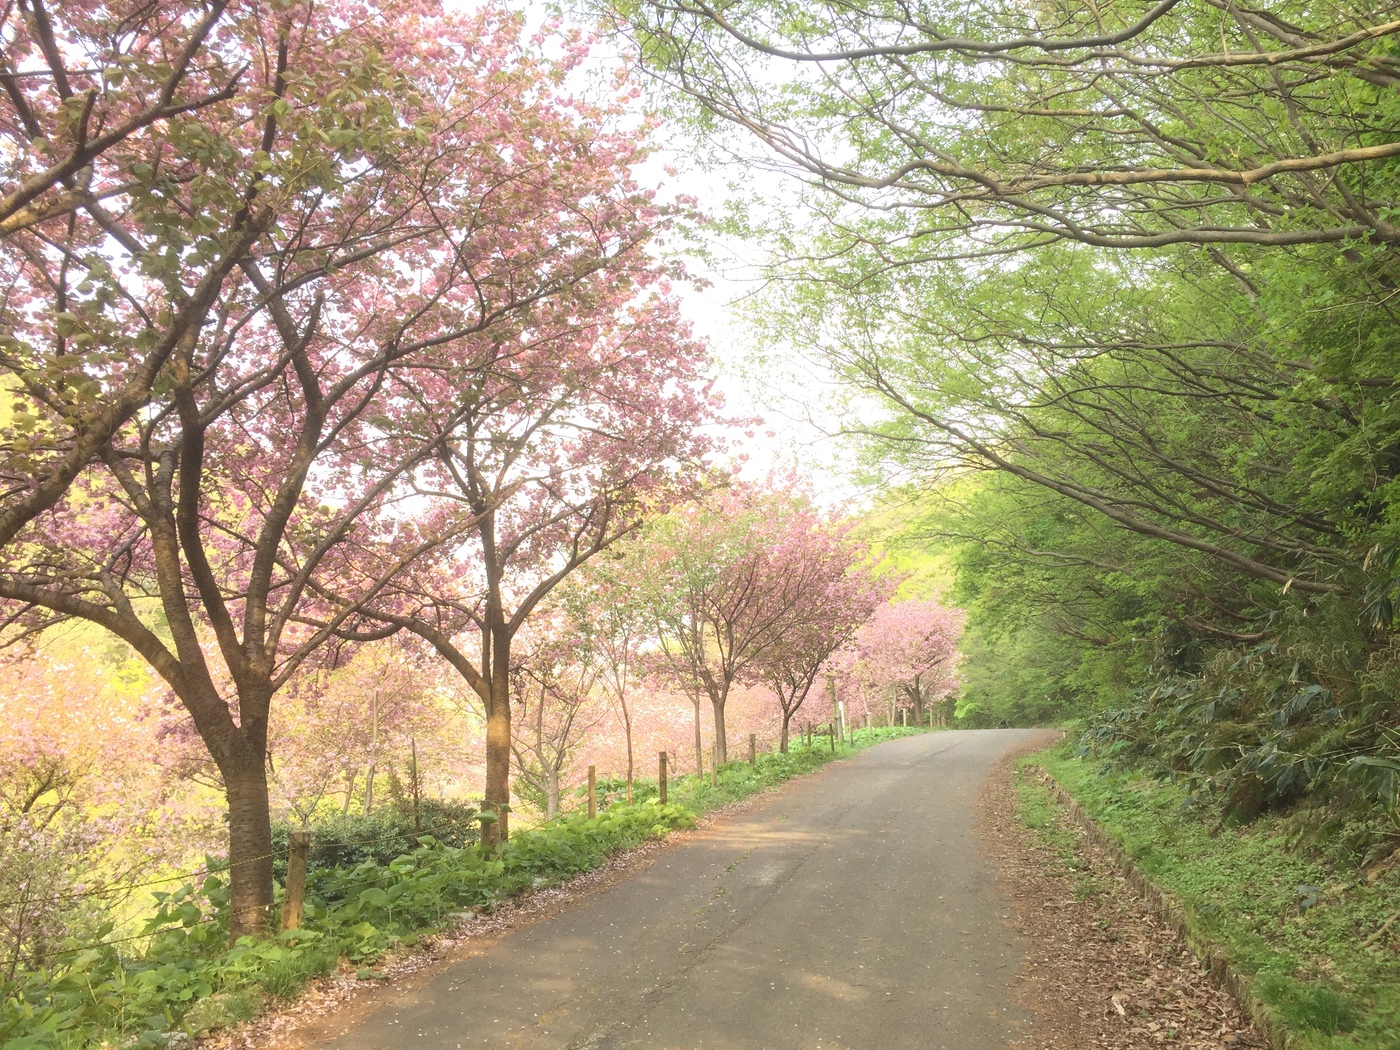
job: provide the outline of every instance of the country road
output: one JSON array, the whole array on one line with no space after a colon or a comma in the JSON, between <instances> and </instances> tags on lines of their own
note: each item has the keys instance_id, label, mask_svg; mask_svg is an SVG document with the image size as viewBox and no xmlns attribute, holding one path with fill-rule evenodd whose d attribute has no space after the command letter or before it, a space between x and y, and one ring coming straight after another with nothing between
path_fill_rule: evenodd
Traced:
<instances>
[{"instance_id":1,"label":"country road","mask_svg":"<svg viewBox=\"0 0 1400 1050\"><path fill-rule=\"evenodd\" d=\"M888 742L784 787L758 805L690 841L664 850L649 868L551 919L516 930L482 954L453 964L421 987L388 995L380 1008L350 1030L318 1046L342 1050L455 1050L469 1047L684 1050L888 1050L1004 1050L1023 1030L1027 1018L1014 1002L1013 984L1027 952L1006 920L1008 909L974 833L977 788L1001 756L1037 736L1033 730L939 732Z\"/></svg>"}]
</instances>

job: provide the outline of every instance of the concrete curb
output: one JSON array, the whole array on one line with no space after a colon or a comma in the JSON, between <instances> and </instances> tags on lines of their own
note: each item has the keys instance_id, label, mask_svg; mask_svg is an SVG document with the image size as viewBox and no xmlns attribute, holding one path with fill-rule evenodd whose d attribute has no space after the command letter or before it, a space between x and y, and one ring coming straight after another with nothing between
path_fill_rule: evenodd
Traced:
<instances>
[{"instance_id":1,"label":"concrete curb","mask_svg":"<svg viewBox=\"0 0 1400 1050\"><path fill-rule=\"evenodd\" d=\"M1060 783L1041 767L1035 766L1043 775L1043 782L1058 803L1064 807L1093 843L1105 851L1129 882L1149 904L1156 916L1171 928L1205 965L1217 983L1233 997L1243 1011L1276 1050L1286 1050L1295 1043L1252 991L1253 979L1236 971L1225 957L1213 944L1204 940L1191 929L1188 911L1182 903L1154 883L1141 871L1116 840L1101 828Z\"/></svg>"}]
</instances>

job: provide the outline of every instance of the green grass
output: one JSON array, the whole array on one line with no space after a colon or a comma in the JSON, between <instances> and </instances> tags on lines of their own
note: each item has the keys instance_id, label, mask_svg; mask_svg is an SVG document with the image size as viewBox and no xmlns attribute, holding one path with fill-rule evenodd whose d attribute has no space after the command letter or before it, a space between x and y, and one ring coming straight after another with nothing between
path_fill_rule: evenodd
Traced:
<instances>
[{"instance_id":1,"label":"green grass","mask_svg":"<svg viewBox=\"0 0 1400 1050\"><path fill-rule=\"evenodd\" d=\"M702 778L691 774L671 779L668 788L668 800L698 815L738 801L797 776L814 771L832 760L847 757L870 746L889 740L929 731L913 727L874 727L856 731L852 744L838 744L833 753L828 738L816 738L810 747L798 742L791 743L788 754L758 754L756 766L751 767L746 758L727 763L720 768L713 788L708 771ZM647 791L655 792L655 781L645 782Z\"/></svg>"},{"instance_id":2,"label":"green grass","mask_svg":"<svg viewBox=\"0 0 1400 1050\"><path fill-rule=\"evenodd\" d=\"M1027 777L1023 763L1016 771L1016 786L1019 817L1025 825L1035 832L1037 840L1052 853L1054 864L1062 875L1073 878L1070 891L1077 900L1085 900L1100 894L1104 888L1098 879L1086 873L1080 838L1064 821L1061 808L1047 787Z\"/></svg>"},{"instance_id":3,"label":"green grass","mask_svg":"<svg viewBox=\"0 0 1400 1050\"><path fill-rule=\"evenodd\" d=\"M1184 904L1193 940L1217 948L1239 973L1253 978L1252 992L1292 1037L1291 1046L1314 1050L1400 1047L1400 918L1383 934L1373 936L1400 908L1400 865L1371 880L1361 871L1295 845L1282 818L1267 815L1245 826L1225 827L1216 815L1195 806L1190 796L1173 783L1136 772L1107 771L1092 759L1075 758L1064 745L1021 761L1045 768L1122 847L1149 878ZM1044 809L1054 804L1047 792L1022 778L1022 810L1031 827L1053 822Z\"/></svg>"}]
</instances>

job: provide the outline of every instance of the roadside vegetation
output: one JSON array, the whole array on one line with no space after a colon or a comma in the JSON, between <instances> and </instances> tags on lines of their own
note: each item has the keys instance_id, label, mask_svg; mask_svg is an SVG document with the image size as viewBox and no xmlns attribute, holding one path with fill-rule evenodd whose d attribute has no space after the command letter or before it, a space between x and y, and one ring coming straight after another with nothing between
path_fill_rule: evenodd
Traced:
<instances>
[{"instance_id":1,"label":"roadside vegetation","mask_svg":"<svg viewBox=\"0 0 1400 1050\"><path fill-rule=\"evenodd\" d=\"M1130 764L1106 763L1068 742L1019 762L1022 819L1045 836L1072 874L1076 861L1071 842L1055 828L1058 804L1035 774L1046 770L1120 846L1148 878L1183 905L1194 948L1215 951L1248 981L1249 993L1297 1047L1318 1050L1400 1047L1400 866L1393 855L1366 865L1355 852L1318 838L1313 822L1301 813L1269 813L1246 823L1228 818L1193 794L1188 782ZM1091 880L1081 879L1073 892L1091 895L1097 891Z\"/></svg>"}]
</instances>

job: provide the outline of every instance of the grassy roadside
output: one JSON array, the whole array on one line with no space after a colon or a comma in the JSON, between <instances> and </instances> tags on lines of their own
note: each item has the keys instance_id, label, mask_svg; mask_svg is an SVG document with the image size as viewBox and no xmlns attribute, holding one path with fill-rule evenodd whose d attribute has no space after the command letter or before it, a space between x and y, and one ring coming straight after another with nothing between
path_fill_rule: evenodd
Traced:
<instances>
[{"instance_id":1,"label":"grassy roadside","mask_svg":"<svg viewBox=\"0 0 1400 1050\"><path fill-rule=\"evenodd\" d=\"M879 742L921 730L862 730L854 746L794 746L787 755L760 755L755 767L736 761L721 768L712 787L709 777L679 777L670 782L669 805L659 805L655 782L637 782L634 804L613 803L592 819L577 811L541 827L518 832L499 850L486 856L475 845L454 848L425 837L417 848L385 865L369 859L353 866L317 869L308 878L304 928L270 939L227 946L227 884L218 874L173 893L158 894L156 911L135 938L109 927L100 944L63 946L48 967L0 979L0 1043L9 1050L81 1050L98 1047L166 1047L255 1016L271 1000L293 1000L311 980L348 964L363 977L376 977L375 963L391 951L415 945L423 937L457 924L464 912L485 910L518 893L556 884L600 865L612 854L693 824L696 815L725 806Z\"/></svg>"},{"instance_id":2,"label":"grassy roadside","mask_svg":"<svg viewBox=\"0 0 1400 1050\"><path fill-rule=\"evenodd\" d=\"M1048 790L1025 775L1026 766L1039 766L1051 774L1151 880L1183 904L1193 938L1218 950L1238 973L1250 979L1252 993L1289 1036L1289 1045L1308 1050L1400 1048L1400 863L1366 872L1338 865L1294 842L1284 819L1267 815L1244 827L1224 827L1216 815L1196 808L1177 785L1136 772L1104 770L1093 760L1073 757L1068 744L1021 759L1017 769L1022 818L1074 865L1070 842L1056 842L1055 801Z\"/></svg>"},{"instance_id":3,"label":"grassy roadside","mask_svg":"<svg viewBox=\"0 0 1400 1050\"><path fill-rule=\"evenodd\" d=\"M828 738L815 738L810 748L794 740L787 755L775 753L758 755L756 766L750 767L746 758L728 763L719 769L714 787L708 774L701 777L687 775L671 779L668 789L668 800L685 808L697 816L741 800L792 778L811 772L832 760L849 756L880 742L929 731L921 728L875 727L854 731L852 742L832 749ZM634 797L643 800L653 796L656 790L655 781L637 781Z\"/></svg>"}]
</instances>

